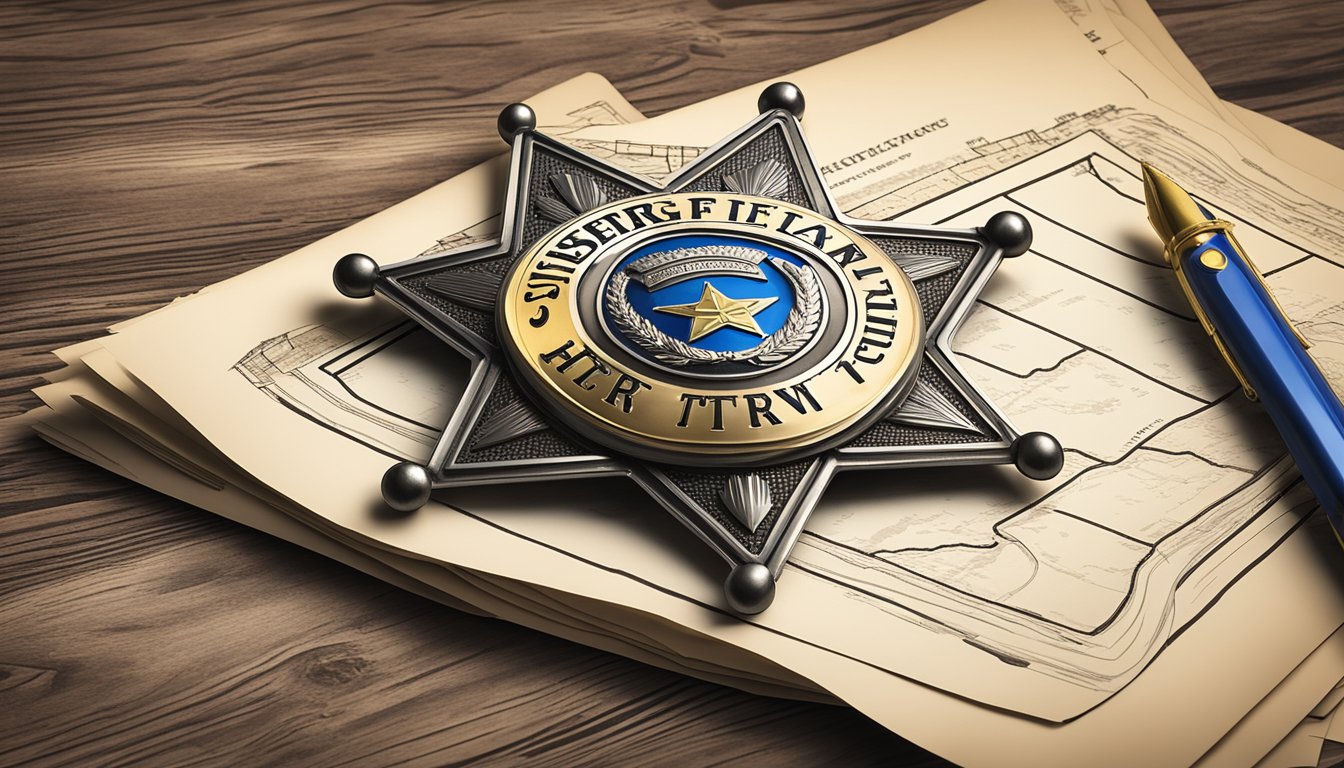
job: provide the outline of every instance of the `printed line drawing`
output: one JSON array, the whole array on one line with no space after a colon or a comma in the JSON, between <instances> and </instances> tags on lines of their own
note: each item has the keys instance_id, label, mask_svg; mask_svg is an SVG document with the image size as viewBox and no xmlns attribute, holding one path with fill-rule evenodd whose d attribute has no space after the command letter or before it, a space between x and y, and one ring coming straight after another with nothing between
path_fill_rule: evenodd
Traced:
<instances>
[{"instance_id":1,"label":"printed line drawing","mask_svg":"<svg viewBox=\"0 0 1344 768\"><path fill-rule=\"evenodd\" d=\"M1066 448L1066 468L1051 484L965 494L966 470L858 474L832 491L803 534L783 577L825 580L847 587L856 607L883 617L876 634L900 626L959 638L969 654L987 654L1027 676L1106 695L1118 691L1245 572L1304 522L1312 506L1279 440L1258 407L1246 401L1194 321L1144 219L1137 155L1198 186L1254 190L1271 203L1251 206L1244 195L1203 203L1230 221L1305 334L1333 340L1314 349L1333 385L1344 386L1344 299L1315 293L1342 264L1272 234L1279 225L1305 228L1318 243L1344 245L1330 218L1344 213L1294 199L1260 184L1191 142L1158 118L1121 107L1065 115L1048 128L968 144L967 152L837 196L855 215L974 227L998 209L1024 212L1037 231L1033 248L993 280L961 331L956 350L963 368L1015 422L1039 425L1057 435ZM424 459L465 379L465 364L433 353L438 341L405 322L350 338L324 326L309 326L260 343L234 367L261 391L291 411L396 459ZM660 169L698 149L612 143L603 149ZM892 672L919 679L919 660L833 649ZM428 253L490 238L490 220L440 240ZM531 541L528 531L482 521ZM590 122L602 109L593 104L581 111ZM872 510L874 498L892 499L879 513ZM750 620L769 628L769 616Z\"/></svg>"}]
</instances>

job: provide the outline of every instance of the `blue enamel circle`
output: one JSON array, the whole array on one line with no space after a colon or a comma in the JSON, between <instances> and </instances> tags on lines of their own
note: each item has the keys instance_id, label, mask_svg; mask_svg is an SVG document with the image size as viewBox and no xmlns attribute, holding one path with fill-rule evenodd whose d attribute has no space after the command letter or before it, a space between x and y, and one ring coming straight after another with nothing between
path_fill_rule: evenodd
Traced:
<instances>
[{"instance_id":1,"label":"blue enamel circle","mask_svg":"<svg viewBox=\"0 0 1344 768\"><path fill-rule=\"evenodd\" d=\"M754 348L784 325L795 304L795 292L791 281L771 259L776 259L810 269L802 258L772 243L743 237L713 234L685 234L666 238L647 243L626 255L611 274L625 273L632 276L625 291L630 307L664 333L695 348L719 352L740 352ZM693 339L694 319L678 308L713 301L738 303L750 299L774 300L768 304L756 302L737 312L737 318L750 317L759 328L760 334L730 325L723 325ZM646 257L665 254L673 258L685 253L704 254L687 262L686 271L648 286L642 284L638 268L631 270L631 265L650 263ZM748 248L759 258L759 263L742 265L735 274L719 274L715 253L741 253ZM627 338L623 338L626 347L639 356L652 360L649 352ZM603 309L609 328L618 329L608 306Z\"/></svg>"}]
</instances>

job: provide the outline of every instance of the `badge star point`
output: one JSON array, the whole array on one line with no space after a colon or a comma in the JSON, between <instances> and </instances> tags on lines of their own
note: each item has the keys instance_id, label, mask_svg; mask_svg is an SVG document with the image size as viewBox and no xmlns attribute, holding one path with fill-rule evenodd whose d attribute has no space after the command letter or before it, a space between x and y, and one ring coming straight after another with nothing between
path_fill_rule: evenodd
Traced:
<instances>
[{"instance_id":1,"label":"badge star point","mask_svg":"<svg viewBox=\"0 0 1344 768\"><path fill-rule=\"evenodd\" d=\"M692 322L689 341L695 341L723 327L732 327L764 337L766 335L755 320L755 315L777 302L778 297L734 299L717 290L711 283L705 281L700 299L696 303L655 307L654 311L691 318Z\"/></svg>"}]
</instances>

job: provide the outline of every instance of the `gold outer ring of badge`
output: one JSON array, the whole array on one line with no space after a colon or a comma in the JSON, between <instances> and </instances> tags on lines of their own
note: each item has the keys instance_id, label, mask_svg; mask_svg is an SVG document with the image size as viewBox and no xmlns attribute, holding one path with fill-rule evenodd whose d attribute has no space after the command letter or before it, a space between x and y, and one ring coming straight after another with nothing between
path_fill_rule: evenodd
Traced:
<instances>
[{"instance_id":1,"label":"gold outer ring of badge","mask_svg":"<svg viewBox=\"0 0 1344 768\"><path fill-rule=\"evenodd\" d=\"M821 450L853 428L895 407L913 385L923 344L923 319L918 296L907 275L887 254L859 233L809 210L780 201L739 194L710 192L663 194L628 199L594 209L552 230L515 263L501 291L500 336L523 384L549 412L594 441L643 458L711 463L752 463L776 456ZM815 269L827 269L824 259L835 265L852 298L847 307L831 307L831 322L840 321L839 313L854 312L839 355L827 368L801 371L798 377L757 387L748 378L713 384L669 375L655 378L623 368L601 353L594 337L602 329L583 327L576 290L586 270L630 251L622 245L650 226L675 226L673 222L711 231L719 224L726 234L741 236L745 227L793 237L797 251L818 262Z\"/></svg>"}]
</instances>

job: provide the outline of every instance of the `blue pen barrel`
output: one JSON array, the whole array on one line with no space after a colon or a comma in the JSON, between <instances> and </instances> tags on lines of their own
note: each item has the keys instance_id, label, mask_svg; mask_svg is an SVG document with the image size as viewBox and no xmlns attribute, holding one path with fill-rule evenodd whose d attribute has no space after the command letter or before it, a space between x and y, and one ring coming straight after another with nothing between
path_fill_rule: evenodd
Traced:
<instances>
[{"instance_id":1,"label":"blue pen barrel","mask_svg":"<svg viewBox=\"0 0 1344 768\"><path fill-rule=\"evenodd\" d=\"M1344 408L1249 265L1224 235L1218 234L1181 257L1182 267L1191 289L1277 427L1304 478L1328 514L1337 531L1344 531ZM1220 252L1226 259L1226 266L1219 270L1216 252L1202 259L1206 251Z\"/></svg>"}]
</instances>

